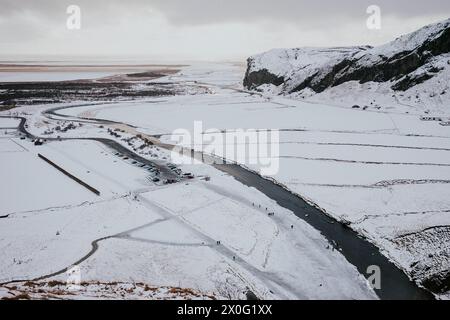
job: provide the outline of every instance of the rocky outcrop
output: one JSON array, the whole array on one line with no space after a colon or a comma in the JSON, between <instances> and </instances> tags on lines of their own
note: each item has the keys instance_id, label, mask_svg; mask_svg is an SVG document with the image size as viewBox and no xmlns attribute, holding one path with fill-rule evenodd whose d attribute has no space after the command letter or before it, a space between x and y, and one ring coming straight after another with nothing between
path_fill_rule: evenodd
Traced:
<instances>
[{"instance_id":1,"label":"rocky outcrop","mask_svg":"<svg viewBox=\"0 0 450 320\"><path fill-rule=\"evenodd\" d=\"M306 88L311 89L318 93L349 81L370 82L392 82L392 89L403 91L408 89L433 77L437 69L430 72L415 72L440 56L450 52L450 19L442 22L425 27L415 32L399 38L383 46L373 48L363 47L344 50L329 49L326 55L322 54L326 49L287 49L282 52L275 50L252 57L248 59L248 66L244 82L246 88L253 89L265 84L271 84L277 86L283 85L282 93L290 93L300 91Z\"/></svg>"},{"instance_id":2,"label":"rocky outcrop","mask_svg":"<svg viewBox=\"0 0 450 320\"><path fill-rule=\"evenodd\" d=\"M248 67L244 80L244 85L246 88L253 89L264 84L270 83L278 86L284 83L285 79L281 76L277 76L273 74L266 69L257 70L252 73ZM248 64L252 64L251 58L249 58L247 62Z\"/></svg>"}]
</instances>

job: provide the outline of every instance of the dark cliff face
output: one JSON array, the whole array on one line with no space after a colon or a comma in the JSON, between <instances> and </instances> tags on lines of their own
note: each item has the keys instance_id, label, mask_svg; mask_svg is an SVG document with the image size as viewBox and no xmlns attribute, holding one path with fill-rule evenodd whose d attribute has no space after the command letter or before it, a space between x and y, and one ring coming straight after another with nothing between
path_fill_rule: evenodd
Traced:
<instances>
[{"instance_id":1,"label":"dark cliff face","mask_svg":"<svg viewBox=\"0 0 450 320\"><path fill-rule=\"evenodd\" d=\"M359 81L362 83L370 81L378 82L395 81L400 79L423 66L432 58L439 55L450 52L450 28L447 28L439 37L425 42L420 46L414 50L401 52L386 60L376 64L367 66L357 66L352 72L343 72L340 74L334 74L333 81L330 86L335 86L351 80ZM429 79L432 74L414 79L417 81L402 81L400 85L395 84L393 87L394 90L406 90L411 86ZM356 63L358 61L349 61L345 64L351 66ZM342 70L337 71L341 72Z\"/></svg>"},{"instance_id":2,"label":"dark cliff face","mask_svg":"<svg viewBox=\"0 0 450 320\"><path fill-rule=\"evenodd\" d=\"M253 61L250 57L247 61L247 70L245 75L243 84L246 88L250 89L254 89L259 86L263 84L273 84L277 86L283 84L285 80L283 77L277 76L271 73L267 69L263 69L251 72L250 71Z\"/></svg>"},{"instance_id":3,"label":"dark cliff face","mask_svg":"<svg viewBox=\"0 0 450 320\"><path fill-rule=\"evenodd\" d=\"M409 51L407 50L398 52L390 57L386 57L368 52L356 58L346 58L333 65L330 71L320 72L308 78L297 84L291 92L298 92L308 87L318 93L323 91L328 88L342 84L349 81L358 81L361 83L372 81L377 82L393 81L392 90L404 91L433 77L435 73L441 70L432 70L429 73L418 76L411 75L411 73L428 63L434 57L450 52L450 19L444 25L444 30L436 36L430 39L426 39L414 49ZM244 85L246 88L253 89L263 84L273 84L277 86L285 82L283 77L273 75L269 71L265 69L249 71L251 68L252 59L248 59L248 68L244 80ZM373 61L368 64L367 61Z\"/></svg>"}]
</instances>

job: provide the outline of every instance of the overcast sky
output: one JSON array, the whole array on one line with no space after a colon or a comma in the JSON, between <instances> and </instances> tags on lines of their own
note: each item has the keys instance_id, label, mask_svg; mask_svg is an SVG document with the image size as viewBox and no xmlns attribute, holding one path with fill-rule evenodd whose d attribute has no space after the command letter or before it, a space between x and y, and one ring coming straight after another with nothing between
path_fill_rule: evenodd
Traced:
<instances>
[{"instance_id":1,"label":"overcast sky","mask_svg":"<svg viewBox=\"0 0 450 320\"><path fill-rule=\"evenodd\" d=\"M405 0L279 0L275 1L261 0L127 0L0 0L0 54L4 56L25 55L58 55L77 56L81 55L118 57L125 56L164 60L204 60L243 59L249 55L277 47L371 45L381 44L427 24L450 18L450 0L409 1ZM66 21L69 16L66 12L67 7L73 4L81 8L81 30L67 30ZM369 30L366 26L366 21L369 16L366 12L367 7L374 4L381 8L381 30Z\"/></svg>"}]
</instances>

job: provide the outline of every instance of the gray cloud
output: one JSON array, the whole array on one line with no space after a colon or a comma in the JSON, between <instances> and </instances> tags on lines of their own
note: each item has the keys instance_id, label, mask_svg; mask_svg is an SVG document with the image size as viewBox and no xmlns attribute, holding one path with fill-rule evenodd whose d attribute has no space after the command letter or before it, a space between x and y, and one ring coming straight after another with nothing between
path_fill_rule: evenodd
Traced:
<instances>
[{"instance_id":1,"label":"gray cloud","mask_svg":"<svg viewBox=\"0 0 450 320\"><path fill-rule=\"evenodd\" d=\"M409 1L405 0L324 0L320 1L302 0L279 0L275 1L253 0L60 0L0 0L0 53L66 52L91 54L101 51L113 54L147 53L188 55L194 57L204 51L222 55L241 56L259 50L266 50L272 47L310 45L339 45L380 43L440 18L450 17L450 0ZM382 13L387 22L380 33L369 33L364 28L366 17L366 9L371 3L381 7ZM69 34L65 29L66 9L69 4L79 5L82 10L82 32ZM219 39L214 39L208 30L217 30ZM180 43L169 43L168 38Z\"/></svg>"},{"instance_id":2,"label":"gray cloud","mask_svg":"<svg viewBox=\"0 0 450 320\"><path fill-rule=\"evenodd\" d=\"M250 0L168 0L152 0L152 5L165 13L172 23L179 24L204 24L222 22L236 22L262 20L288 21L296 24L313 23L323 24L344 19L360 19L364 17L367 6L375 4L381 7L383 13L400 17L424 16L445 13L450 14L450 1L446 0L411 1L405 0L339 0L323 0L319 1L303 0L284 0L272 1Z\"/></svg>"},{"instance_id":3,"label":"gray cloud","mask_svg":"<svg viewBox=\"0 0 450 320\"><path fill-rule=\"evenodd\" d=\"M365 8L373 4L380 6L385 14L395 15L401 17L422 16L445 13L450 14L450 2L446 0L411 1L405 0L342 0L338 1L332 0L313 1L309 0L279 0L275 1L253 0L130 0L126 1L116 0L19 0L0 0L1 11L0 16L6 17L23 12L33 12L49 20L55 19L69 4L76 4L82 7L88 16L101 16L106 19L112 15L121 15L125 10L139 12L143 8L160 10L174 24L190 24L194 25L203 24L233 22L245 22L263 20L275 20L288 21L301 24L305 21L318 21L328 19L358 18L365 15Z\"/></svg>"}]
</instances>

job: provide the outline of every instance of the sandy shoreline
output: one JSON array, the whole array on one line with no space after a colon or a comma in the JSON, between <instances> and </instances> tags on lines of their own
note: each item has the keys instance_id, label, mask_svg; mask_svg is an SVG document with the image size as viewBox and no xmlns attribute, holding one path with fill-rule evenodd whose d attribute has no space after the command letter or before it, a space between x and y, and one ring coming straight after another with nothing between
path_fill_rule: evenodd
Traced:
<instances>
[{"instance_id":1,"label":"sandy shoreline","mask_svg":"<svg viewBox=\"0 0 450 320\"><path fill-rule=\"evenodd\" d=\"M13 63L14 64L4 64L0 63L0 83L49 82L61 81L68 82L89 82L93 81L110 82L139 82L152 80L179 72L183 65L144 64L126 65L128 64L110 64L104 65L94 64L72 65L68 64L62 65L53 65L41 64L29 65Z\"/></svg>"},{"instance_id":2,"label":"sandy shoreline","mask_svg":"<svg viewBox=\"0 0 450 320\"><path fill-rule=\"evenodd\" d=\"M157 65L143 64L131 65L121 64L113 65L115 64L101 65L96 64L94 65L46 65L38 64L34 65L18 64L0 64L0 72L112 72L116 71L121 72L129 72L150 71L169 70L178 69L184 65Z\"/></svg>"}]
</instances>

